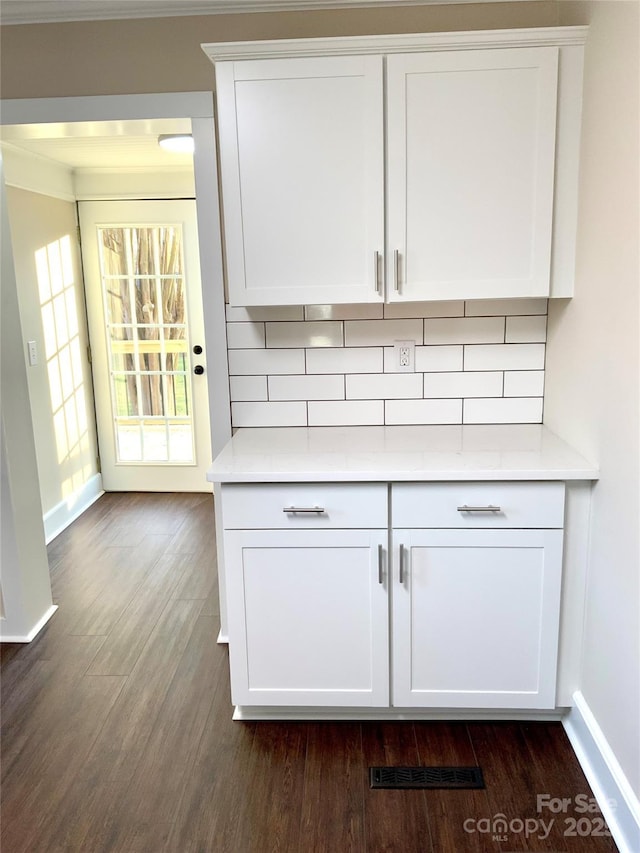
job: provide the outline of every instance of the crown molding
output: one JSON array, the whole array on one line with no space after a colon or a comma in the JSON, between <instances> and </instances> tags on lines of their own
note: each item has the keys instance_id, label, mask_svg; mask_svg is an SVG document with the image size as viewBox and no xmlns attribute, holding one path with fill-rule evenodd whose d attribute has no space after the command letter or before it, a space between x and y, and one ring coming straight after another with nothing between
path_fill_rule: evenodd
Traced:
<instances>
[{"instance_id":1,"label":"crown molding","mask_svg":"<svg viewBox=\"0 0 640 853\"><path fill-rule=\"evenodd\" d=\"M503 0L103 0L99 3L93 0L22 0L0 0L0 24L5 25L149 18L292 11L393 6L448 5L503 2ZM527 0L510 0L510 2L527 2Z\"/></svg>"},{"instance_id":2,"label":"crown molding","mask_svg":"<svg viewBox=\"0 0 640 853\"><path fill-rule=\"evenodd\" d=\"M423 52L453 49L475 49L484 48L584 45L589 28L579 27L558 27L438 33L424 33L393 35L229 42L202 44L201 47L211 62L276 58L291 58L389 53Z\"/></svg>"}]
</instances>

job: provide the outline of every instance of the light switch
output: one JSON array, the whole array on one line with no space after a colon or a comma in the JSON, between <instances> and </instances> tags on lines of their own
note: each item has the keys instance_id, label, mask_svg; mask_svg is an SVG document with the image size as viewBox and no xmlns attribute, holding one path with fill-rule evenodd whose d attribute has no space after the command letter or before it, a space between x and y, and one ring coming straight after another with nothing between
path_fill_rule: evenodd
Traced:
<instances>
[{"instance_id":1,"label":"light switch","mask_svg":"<svg viewBox=\"0 0 640 853\"><path fill-rule=\"evenodd\" d=\"M28 351L29 365L32 366L36 365L38 362L38 357L37 344L35 340L31 340L33 341L28 341Z\"/></svg>"}]
</instances>

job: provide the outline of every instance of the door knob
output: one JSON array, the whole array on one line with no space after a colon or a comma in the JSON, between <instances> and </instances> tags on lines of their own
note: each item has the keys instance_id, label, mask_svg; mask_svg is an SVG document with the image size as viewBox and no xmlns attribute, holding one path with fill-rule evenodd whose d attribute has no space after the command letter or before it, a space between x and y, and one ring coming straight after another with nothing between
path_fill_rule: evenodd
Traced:
<instances>
[{"instance_id":1,"label":"door knob","mask_svg":"<svg viewBox=\"0 0 640 853\"><path fill-rule=\"evenodd\" d=\"M197 375L202 375L205 371L204 367L201 365L196 365L194 368L194 373Z\"/></svg>"}]
</instances>

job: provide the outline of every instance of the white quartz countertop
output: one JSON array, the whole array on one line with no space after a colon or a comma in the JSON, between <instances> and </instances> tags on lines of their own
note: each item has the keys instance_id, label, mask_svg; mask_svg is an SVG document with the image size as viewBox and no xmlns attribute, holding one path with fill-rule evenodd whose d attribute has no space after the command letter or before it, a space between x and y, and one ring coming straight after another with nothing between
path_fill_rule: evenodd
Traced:
<instances>
[{"instance_id":1,"label":"white quartz countertop","mask_svg":"<svg viewBox=\"0 0 640 853\"><path fill-rule=\"evenodd\" d=\"M592 480L598 478L598 468L543 425L466 425L462 426L419 426L242 428L238 430L214 461L207 474L207 479L214 483L323 481L328 482L520 480Z\"/></svg>"}]
</instances>

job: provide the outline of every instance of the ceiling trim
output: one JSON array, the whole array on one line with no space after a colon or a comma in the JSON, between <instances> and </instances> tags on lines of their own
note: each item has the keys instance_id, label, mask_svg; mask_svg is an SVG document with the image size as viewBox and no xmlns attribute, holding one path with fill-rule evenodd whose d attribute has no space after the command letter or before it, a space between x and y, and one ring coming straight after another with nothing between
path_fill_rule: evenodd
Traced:
<instances>
[{"instance_id":1,"label":"ceiling trim","mask_svg":"<svg viewBox=\"0 0 640 853\"><path fill-rule=\"evenodd\" d=\"M5 25L149 18L287 11L297 11L368 7L434 5L449 5L500 2L504 0L103 0L99 4L92 0L19 0L3 0L0 4L0 24ZM527 0L510 0L510 2L527 2Z\"/></svg>"}]
</instances>

